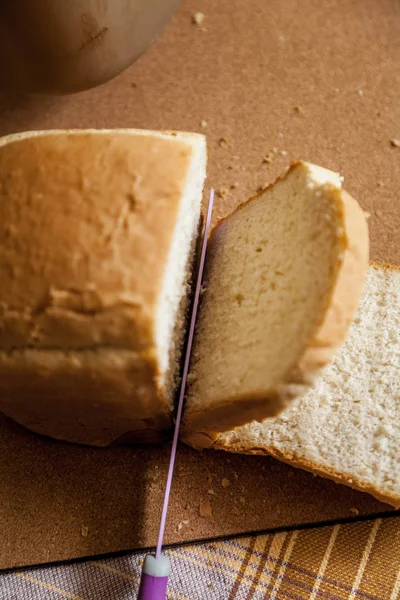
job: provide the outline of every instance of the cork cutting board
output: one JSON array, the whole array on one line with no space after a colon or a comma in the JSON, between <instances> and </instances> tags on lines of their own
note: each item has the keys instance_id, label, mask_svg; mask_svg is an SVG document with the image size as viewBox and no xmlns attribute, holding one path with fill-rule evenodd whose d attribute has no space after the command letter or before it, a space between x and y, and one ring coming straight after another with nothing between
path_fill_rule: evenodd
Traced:
<instances>
[{"instance_id":1,"label":"cork cutting board","mask_svg":"<svg viewBox=\"0 0 400 600\"><path fill-rule=\"evenodd\" d=\"M257 0L223 2L184 0L180 10L158 43L128 71L101 88L64 98L0 97L0 135L30 129L89 127L124 127L161 128L202 131L208 134L209 152L208 182L218 189L226 188L229 194L218 199L214 217L224 215L262 184L272 180L293 158L302 158L342 172L346 187L370 214L371 258L400 265L400 148L390 142L400 138L400 4L395 0ZM1 417L0 422L0 569L151 546L155 543L168 458L168 448L123 447L101 450L78 447L38 437ZM348 518L357 510L360 516L390 511L390 507L362 494L294 469L269 458L236 456L212 451L200 453L182 446L179 453L166 538L168 544ZM214 521L199 517L199 503L210 497ZM201 26L192 23L192 15L199 10L206 16ZM263 157L272 152L272 163L263 163Z\"/></svg>"}]
</instances>

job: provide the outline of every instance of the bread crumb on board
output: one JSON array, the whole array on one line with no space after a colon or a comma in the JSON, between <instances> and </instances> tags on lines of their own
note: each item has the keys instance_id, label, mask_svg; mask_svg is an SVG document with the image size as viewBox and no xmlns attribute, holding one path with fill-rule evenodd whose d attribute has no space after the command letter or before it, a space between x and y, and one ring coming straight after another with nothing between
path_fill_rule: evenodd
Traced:
<instances>
[{"instance_id":1,"label":"bread crumb on board","mask_svg":"<svg viewBox=\"0 0 400 600\"><path fill-rule=\"evenodd\" d=\"M88 535L88 527L84 525L82 525L81 529L81 533L82 537L87 537Z\"/></svg>"},{"instance_id":2,"label":"bread crumb on board","mask_svg":"<svg viewBox=\"0 0 400 600\"><path fill-rule=\"evenodd\" d=\"M233 507L232 511L231 512L232 514L236 516L240 516L241 515L240 511L237 507Z\"/></svg>"},{"instance_id":3,"label":"bread crumb on board","mask_svg":"<svg viewBox=\"0 0 400 600\"><path fill-rule=\"evenodd\" d=\"M189 524L189 520L182 520L177 526L177 531L181 531L183 527L184 526Z\"/></svg>"},{"instance_id":4,"label":"bread crumb on board","mask_svg":"<svg viewBox=\"0 0 400 600\"><path fill-rule=\"evenodd\" d=\"M199 511L200 517L204 518L212 522L214 522L215 521L213 515L211 502L209 498L206 498L200 502L199 509Z\"/></svg>"},{"instance_id":5,"label":"bread crumb on board","mask_svg":"<svg viewBox=\"0 0 400 600\"><path fill-rule=\"evenodd\" d=\"M201 25L204 21L205 17L204 13L200 12L195 12L192 18L192 20L193 24L197 25Z\"/></svg>"},{"instance_id":6,"label":"bread crumb on board","mask_svg":"<svg viewBox=\"0 0 400 600\"><path fill-rule=\"evenodd\" d=\"M391 139L390 142L392 147L400 148L400 139Z\"/></svg>"},{"instance_id":7,"label":"bread crumb on board","mask_svg":"<svg viewBox=\"0 0 400 600\"><path fill-rule=\"evenodd\" d=\"M222 487L225 488L229 487L231 484L230 480L226 478L223 478L221 482Z\"/></svg>"},{"instance_id":8,"label":"bread crumb on board","mask_svg":"<svg viewBox=\"0 0 400 600\"><path fill-rule=\"evenodd\" d=\"M206 128L207 126L207 122L206 120L202 120L200 121L200 125L202 128Z\"/></svg>"},{"instance_id":9,"label":"bread crumb on board","mask_svg":"<svg viewBox=\"0 0 400 600\"><path fill-rule=\"evenodd\" d=\"M224 187L216 190L216 195L221 198L228 196L228 189Z\"/></svg>"},{"instance_id":10,"label":"bread crumb on board","mask_svg":"<svg viewBox=\"0 0 400 600\"><path fill-rule=\"evenodd\" d=\"M219 146L224 147L228 145L228 138L224 136L222 136L219 140L218 142Z\"/></svg>"},{"instance_id":11,"label":"bread crumb on board","mask_svg":"<svg viewBox=\"0 0 400 600\"><path fill-rule=\"evenodd\" d=\"M185 477L190 475L191 473L185 470L185 466L183 465L179 465L178 468L178 477Z\"/></svg>"},{"instance_id":12,"label":"bread crumb on board","mask_svg":"<svg viewBox=\"0 0 400 600\"><path fill-rule=\"evenodd\" d=\"M193 373L189 373L187 376L187 383L190 384L194 383L195 382L197 378L195 374Z\"/></svg>"},{"instance_id":13,"label":"bread crumb on board","mask_svg":"<svg viewBox=\"0 0 400 600\"><path fill-rule=\"evenodd\" d=\"M294 112L297 114L302 114L304 112L302 106L298 105L295 105L294 108Z\"/></svg>"},{"instance_id":14,"label":"bread crumb on board","mask_svg":"<svg viewBox=\"0 0 400 600\"><path fill-rule=\"evenodd\" d=\"M236 182L232 183L230 185L231 190L232 189L237 189L239 186L240 185Z\"/></svg>"}]
</instances>

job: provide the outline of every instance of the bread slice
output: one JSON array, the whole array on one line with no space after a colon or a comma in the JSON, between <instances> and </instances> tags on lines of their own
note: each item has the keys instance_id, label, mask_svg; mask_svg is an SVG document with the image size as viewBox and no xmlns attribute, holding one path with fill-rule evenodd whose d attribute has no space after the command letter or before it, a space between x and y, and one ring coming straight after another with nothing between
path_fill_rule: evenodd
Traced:
<instances>
[{"instance_id":1,"label":"bread slice","mask_svg":"<svg viewBox=\"0 0 400 600\"><path fill-rule=\"evenodd\" d=\"M209 447L220 433L248 422L274 416L281 411L313 381L314 377L330 360L334 351L344 339L358 304L368 264L368 231L365 215L355 200L343 190L341 178L331 171L303 162L296 162L283 177L241 206L215 228L210 238L205 277L205 288L197 326L191 365L190 381L182 431L183 440L196 447Z\"/></svg>"},{"instance_id":2,"label":"bread slice","mask_svg":"<svg viewBox=\"0 0 400 600\"><path fill-rule=\"evenodd\" d=\"M206 139L199 134L165 133L128 130L99 130L30 132L1 138L0 147L0 410L28 428L59 439L100 446L122 439L153 440L159 431L170 427L174 389L184 324L183 311L192 252L197 235L206 162Z\"/></svg>"},{"instance_id":3,"label":"bread slice","mask_svg":"<svg viewBox=\"0 0 400 600\"><path fill-rule=\"evenodd\" d=\"M399 452L400 430L400 269L374 264L370 268L359 309L347 339L315 387L278 418L266 420L262 423L254 422L222 435L214 443L215 448L254 454L268 453L286 462L368 493L396 507L400 507L400 459Z\"/></svg>"}]
</instances>

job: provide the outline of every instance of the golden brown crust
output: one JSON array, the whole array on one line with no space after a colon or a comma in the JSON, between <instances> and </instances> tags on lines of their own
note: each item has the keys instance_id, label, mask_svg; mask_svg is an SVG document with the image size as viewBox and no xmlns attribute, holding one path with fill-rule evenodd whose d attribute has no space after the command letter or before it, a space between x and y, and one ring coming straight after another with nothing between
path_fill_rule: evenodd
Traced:
<instances>
[{"instance_id":1,"label":"golden brown crust","mask_svg":"<svg viewBox=\"0 0 400 600\"><path fill-rule=\"evenodd\" d=\"M2 412L30 430L62 440L96 446L106 446L129 431L142 431L150 429L168 429L171 425L171 417L166 397L163 404L154 384L155 359L150 357L146 359L130 351L109 349L71 351L27 349L10 353L0 352L0 395Z\"/></svg>"},{"instance_id":2,"label":"golden brown crust","mask_svg":"<svg viewBox=\"0 0 400 600\"><path fill-rule=\"evenodd\" d=\"M182 346L189 299L189 294L182 298L175 330L174 342L171 346L170 366L165 385L159 383L156 357L150 354L143 356L128 350L108 348L86 349L66 351L31 349L17 350L13 352L0 352L0 404L3 412L28 429L61 440L92 446L102 446L141 443L161 443L171 436L172 416L169 408L171 399L166 391L175 392L179 370L179 358ZM186 286L190 285L192 261L189 261L186 277ZM196 242L195 238L192 243L194 249Z\"/></svg>"},{"instance_id":3,"label":"golden brown crust","mask_svg":"<svg viewBox=\"0 0 400 600\"><path fill-rule=\"evenodd\" d=\"M312 473L332 480L337 483L345 485L359 491L370 494L382 502L386 503L396 508L400 508L400 496L384 494L378 489L372 486L369 486L356 478L351 478L330 468L315 464L300 457L288 455L274 448L268 449L247 444L241 444L227 445L217 442L214 447L219 450L223 450L234 453L239 453L253 455L269 455L292 466L297 467Z\"/></svg>"},{"instance_id":4,"label":"golden brown crust","mask_svg":"<svg viewBox=\"0 0 400 600\"><path fill-rule=\"evenodd\" d=\"M327 308L324 316L313 338L306 349L297 367L300 373L305 375L310 372L314 372L324 367L330 360L337 347L344 341L358 306L369 263L369 244L367 220L363 211L356 201L344 190L338 190L335 195L341 217L344 234L342 238L342 255L336 271L335 279L329 295L326 300Z\"/></svg>"},{"instance_id":5,"label":"golden brown crust","mask_svg":"<svg viewBox=\"0 0 400 600\"><path fill-rule=\"evenodd\" d=\"M152 430L169 428L171 424L171 372L162 385L156 353L155 315L179 208L196 144L204 144L204 137L189 134L176 136L135 130L101 131L72 131L32 132L0 139L0 277L2 284L0 295L0 410L28 428L61 439L93 445L106 445L121 437L154 438Z\"/></svg>"},{"instance_id":6,"label":"golden brown crust","mask_svg":"<svg viewBox=\"0 0 400 600\"><path fill-rule=\"evenodd\" d=\"M378 270L390 271L394 270L400 272L400 267L396 265L394 265L387 263L380 263L376 261L371 260L369 263L370 266Z\"/></svg>"},{"instance_id":7,"label":"golden brown crust","mask_svg":"<svg viewBox=\"0 0 400 600\"><path fill-rule=\"evenodd\" d=\"M0 278L2 282L0 324L0 347L5 350L18 347L55 348L83 348L105 346L128 348L138 352L152 343L151 314L158 297L177 214L191 156L191 146L184 141L167 136L155 139L151 134L135 137L128 133L80 133L76 135L59 134L30 137L0 146Z\"/></svg>"},{"instance_id":8,"label":"golden brown crust","mask_svg":"<svg viewBox=\"0 0 400 600\"><path fill-rule=\"evenodd\" d=\"M261 421L266 418L275 416L284 410L293 399L305 392L315 376L330 360L336 349L344 340L357 308L368 267L369 244L367 220L363 211L356 201L345 191L339 189L334 191L334 198L341 223L338 233L340 238L341 250L336 267L336 272L332 279L332 286L326 298L326 310L313 336L309 341L297 363L287 375L278 388L271 390L267 397L263 396L243 399L227 398L225 402L214 409L190 414L190 421L184 424L182 431L182 440L197 448L211 447L218 437L219 433L245 424L253 420ZM293 163L290 169L295 169L300 163ZM258 193L245 203L246 204L259 195ZM217 227L221 227L225 219L218 223ZM236 210L242 210L242 205Z\"/></svg>"}]
</instances>

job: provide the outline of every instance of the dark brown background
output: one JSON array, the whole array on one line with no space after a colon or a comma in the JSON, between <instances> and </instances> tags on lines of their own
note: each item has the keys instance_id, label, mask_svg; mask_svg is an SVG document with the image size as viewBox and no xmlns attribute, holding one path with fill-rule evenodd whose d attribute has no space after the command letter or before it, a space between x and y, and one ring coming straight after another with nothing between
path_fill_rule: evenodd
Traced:
<instances>
[{"instance_id":1,"label":"dark brown background","mask_svg":"<svg viewBox=\"0 0 400 600\"><path fill-rule=\"evenodd\" d=\"M157 44L129 70L103 87L67 98L0 97L0 135L30 129L89 127L120 127L161 128L202 131L208 134L209 152L208 184L219 189L238 182L238 187L216 203L215 217L224 215L260 185L272 180L293 158L302 158L342 172L346 187L370 214L371 258L400 265L399 226L400 150L389 142L400 137L400 6L396 0L237 0L228 1L187 0ZM3 419L0 423L0 568L149 546L155 543L168 458L167 448L118 448L103 450L80 448L40 438ZM355 507L363 515L388 510L386 506L366 496L263 457L244 457L215 452L199 453L181 446L174 483L166 540L170 543L348 517ZM214 523L199 516L199 503L207 497L211 498ZM192 15L199 10L206 15L202 27L192 24ZM262 162L263 156L277 148L271 165ZM230 479L230 487L222 488L222 478ZM220 147L219 138L226 136L228 143Z\"/></svg>"}]
</instances>

